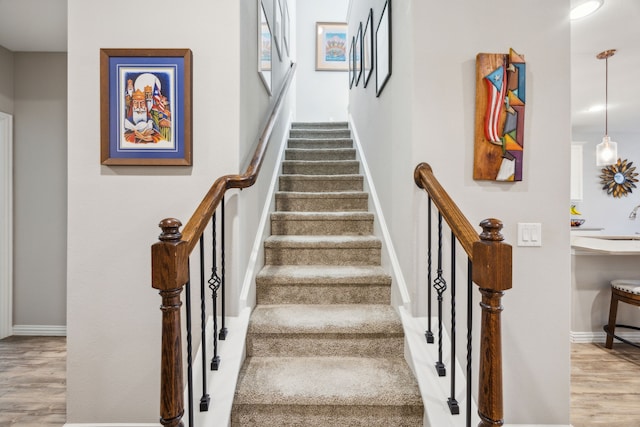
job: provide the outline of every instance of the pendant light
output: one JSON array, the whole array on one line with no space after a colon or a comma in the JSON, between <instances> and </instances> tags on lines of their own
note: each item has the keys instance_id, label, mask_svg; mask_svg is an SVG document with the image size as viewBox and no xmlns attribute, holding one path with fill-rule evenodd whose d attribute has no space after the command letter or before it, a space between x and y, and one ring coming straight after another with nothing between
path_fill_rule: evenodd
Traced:
<instances>
[{"instance_id":1,"label":"pendant light","mask_svg":"<svg viewBox=\"0 0 640 427\"><path fill-rule=\"evenodd\" d=\"M608 59L616 53L616 48L599 53L597 56L598 59L605 59L606 68L605 81L605 134L601 143L596 146L596 166L605 166L615 164L618 158L617 149L617 143L612 141L608 135Z\"/></svg>"}]
</instances>

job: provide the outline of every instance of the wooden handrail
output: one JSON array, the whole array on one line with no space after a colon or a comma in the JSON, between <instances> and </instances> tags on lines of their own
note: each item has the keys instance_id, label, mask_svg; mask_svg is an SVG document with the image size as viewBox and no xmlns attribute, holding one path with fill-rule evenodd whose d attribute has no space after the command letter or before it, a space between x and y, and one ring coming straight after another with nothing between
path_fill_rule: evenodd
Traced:
<instances>
[{"instance_id":1,"label":"wooden handrail","mask_svg":"<svg viewBox=\"0 0 640 427\"><path fill-rule=\"evenodd\" d=\"M285 77L283 85L265 126L261 134L253 157L245 172L241 175L228 175L222 176L216 180L184 227L182 233L182 241L186 241L188 245L188 252L192 251L210 220L213 213L220 203L227 189L234 188L242 189L250 187L256 182L273 129L281 110L281 104L289 88L298 64L292 63Z\"/></svg>"},{"instance_id":2,"label":"wooden handrail","mask_svg":"<svg viewBox=\"0 0 640 427\"><path fill-rule=\"evenodd\" d=\"M502 351L501 328L501 313L503 309L501 299L505 291L512 288L512 246L503 242L504 238L500 232L503 226L501 221L493 218L483 220L480 225L484 231L478 235L471 224L434 176L432 168L427 163L421 163L414 169L414 180L417 186L426 191L472 262L472 280L479 288L482 298L480 305L482 310L481 323L478 403L479 427L503 426Z\"/></svg>"},{"instance_id":3,"label":"wooden handrail","mask_svg":"<svg viewBox=\"0 0 640 427\"><path fill-rule=\"evenodd\" d=\"M430 165L426 163L421 163L414 169L414 180L417 186L425 190L429 195L447 223L458 239L463 248L469 257L473 260L473 244L480 240L477 232L458 207L436 179Z\"/></svg>"},{"instance_id":4,"label":"wooden handrail","mask_svg":"<svg viewBox=\"0 0 640 427\"><path fill-rule=\"evenodd\" d=\"M161 296L162 326L160 422L163 426L178 427L183 426L182 419L184 413L182 347L182 331L180 310L182 303L180 295L189 277L188 258L210 221L213 214L223 199L227 189L251 187L257 180L273 129L282 109L282 103L289 88L297 65L293 62L284 78L283 85L268 118L266 125L260 135L256 149L250 164L242 175L226 175L217 179L207 193L182 231L180 233L181 222L173 218L163 219L159 225L162 230L158 242L152 245L152 287L159 290Z\"/></svg>"}]
</instances>

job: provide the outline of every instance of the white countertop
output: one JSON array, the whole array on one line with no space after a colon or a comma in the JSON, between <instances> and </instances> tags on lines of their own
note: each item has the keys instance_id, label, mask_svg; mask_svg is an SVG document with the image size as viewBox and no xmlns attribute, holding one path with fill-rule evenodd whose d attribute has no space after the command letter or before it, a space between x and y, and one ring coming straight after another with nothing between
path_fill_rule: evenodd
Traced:
<instances>
[{"instance_id":1,"label":"white countertop","mask_svg":"<svg viewBox=\"0 0 640 427\"><path fill-rule=\"evenodd\" d=\"M571 245L576 255L590 254L595 255L640 255L640 235L610 236L599 235L597 236L575 236L571 238Z\"/></svg>"}]
</instances>

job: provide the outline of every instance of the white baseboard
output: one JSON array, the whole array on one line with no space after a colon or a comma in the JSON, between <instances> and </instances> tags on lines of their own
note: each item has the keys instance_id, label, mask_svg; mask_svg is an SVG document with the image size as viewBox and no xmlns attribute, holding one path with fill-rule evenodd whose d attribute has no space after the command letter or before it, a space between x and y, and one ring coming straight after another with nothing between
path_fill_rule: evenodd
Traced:
<instances>
[{"instance_id":1,"label":"white baseboard","mask_svg":"<svg viewBox=\"0 0 640 427\"><path fill-rule=\"evenodd\" d=\"M12 335L25 336L66 336L67 332L67 327L63 325L14 325L12 329Z\"/></svg>"},{"instance_id":2,"label":"white baseboard","mask_svg":"<svg viewBox=\"0 0 640 427\"><path fill-rule=\"evenodd\" d=\"M605 343L606 339L606 334L604 331L600 332L578 332L570 331L570 343ZM634 342L640 342L640 332L627 332L621 329L616 328L616 334L629 341ZM614 343L616 342L614 339Z\"/></svg>"}]
</instances>

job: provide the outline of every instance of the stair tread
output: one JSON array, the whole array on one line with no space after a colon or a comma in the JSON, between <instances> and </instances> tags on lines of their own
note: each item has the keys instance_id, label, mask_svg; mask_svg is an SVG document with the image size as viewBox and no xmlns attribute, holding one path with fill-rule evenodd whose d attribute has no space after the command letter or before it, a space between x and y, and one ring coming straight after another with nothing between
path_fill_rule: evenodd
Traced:
<instances>
[{"instance_id":1,"label":"stair tread","mask_svg":"<svg viewBox=\"0 0 640 427\"><path fill-rule=\"evenodd\" d=\"M249 334L359 334L363 336L373 334L384 334L388 336L403 336L402 324L397 314L390 305L374 304L275 304L273 305L257 305L252 314L249 329Z\"/></svg>"},{"instance_id":2,"label":"stair tread","mask_svg":"<svg viewBox=\"0 0 640 427\"><path fill-rule=\"evenodd\" d=\"M299 198L364 198L368 197L368 193L361 191L348 191L326 192L299 192L279 191L275 193L276 197L281 197L290 198L294 197Z\"/></svg>"},{"instance_id":3,"label":"stair tread","mask_svg":"<svg viewBox=\"0 0 640 427\"><path fill-rule=\"evenodd\" d=\"M283 405L342 405L423 406L417 382L403 358L341 357L248 357L240 374L234 404Z\"/></svg>"},{"instance_id":4,"label":"stair tread","mask_svg":"<svg viewBox=\"0 0 640 427\"><path fill-rule=\"evenodd\" d=\"M363 174L317 174L313 175L303 174L286 174L279 177L290 180L304 180L315 181L330 180L334 181L343 180L363 180Z\"/></svg>"},{"instance_id":5,"label":"stair tread","mask_svg":"<svg viewBox=\"0 0 640 427\"><path fill-rule=\"evenodd\" d=\"M296 221L321 220L364 220L369 221L374 219L373 213L360 211L360 212L347 211L335 212L315 212L311 211L307 212L289 211L285 211L281 212L271 212L271 219L279 220Z\"/></svg>"},{"instance_id":6,"label":"stair tread","mask_svg":"<svg viewBox=\"0 0 640 427\"><path fill-rule=\"evenodd\" d=\"M262 284L277 282L279 283L304 284L321 282L328 284L390 284L391 278L381 266L342 266L320 265L265 265L257 275L256 281Z\"/></svg>"},{"instance_id":7,"label":"stair tread","mask_svg":"<svg viewBox=\"0 0 640 427\"><path fill-rule=\"evenodd\" d=\"M265 248L283 247L290 248L306 248L310 247L315 248L368 248L372 247L381 248L381 240L375 236L371 235L364 236L356 235L272 235L265 239L264 244Z\"/></svg>"}]
</instances>

